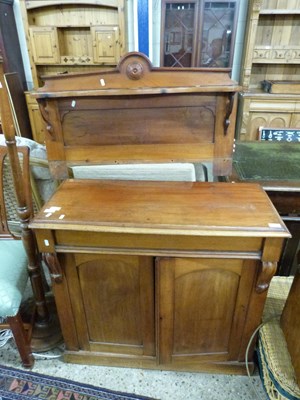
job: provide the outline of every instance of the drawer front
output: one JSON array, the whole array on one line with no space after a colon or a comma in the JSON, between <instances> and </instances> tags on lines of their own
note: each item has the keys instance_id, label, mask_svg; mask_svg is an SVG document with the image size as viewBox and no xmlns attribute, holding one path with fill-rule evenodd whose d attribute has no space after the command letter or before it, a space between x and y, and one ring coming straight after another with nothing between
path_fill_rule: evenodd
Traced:
<instances>
[{"instance_id":1,"label":"drawer front","mask_svg":"<svg viewBox=\"0 0 300 400\"><path fill-rule=\"evenodd\" d=\"M107 233L74 232L70 231L56 231L54 234L57 251L70 251L67 249L81 251L85 249L89 251L100 252L109 250L117 252L134 252L138 254L148 254L155 255L163 253L185 252L197 255L201 252L221 252L244 253L255 253L259 258L261 249L263 245L263 238L233 237L203 236L165 235L147 235Z\"/></svg>"}]
</instances>

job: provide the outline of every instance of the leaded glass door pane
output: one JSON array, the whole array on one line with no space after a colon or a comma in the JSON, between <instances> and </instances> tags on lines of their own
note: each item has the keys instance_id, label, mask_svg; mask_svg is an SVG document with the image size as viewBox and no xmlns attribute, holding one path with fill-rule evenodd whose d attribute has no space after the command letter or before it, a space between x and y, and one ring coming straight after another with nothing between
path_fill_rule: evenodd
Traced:
<instances>
[{"instance_id":1,"label":"leaded glass door pane","mask_svg":"<svg viewBox=\"0 0 300 400\"><path fill-rule=\"evenodd\" d=\"M233 52L235 36L237 15L239 0L217 1L196 0L192 1L184 0L162 0L162 24L161 47L161 65L169 67L206 67L211 68L222 67L227 68L232 66Z\"/></svg>"},{"instance_id":2,"label":"leaded glass door pane","mask_svg":"<svg viewBox=\"0 0 300 400\"><path fill-rule=\"evenodd\" d=\"M173 67L191 67L193 62L194 40L195 16L195 11L196 7L195 2L165 2L165 19L164 42L164 55L163 53L164 66Z\"/></svg>"},{"instance_id":3,"label":"leaded glass door pane","mask_svg":"<svg viewBox=\"0 0 300 400\"><path fill-rule=\"evenodd\" d=\"M235 29L236 1L205 1L203 12L203 20L201 36L201 46L199 66L212 67L230 67L232 60L232 49L233 45L232 41L234 36Z\"/></svg>"}]
</instances>

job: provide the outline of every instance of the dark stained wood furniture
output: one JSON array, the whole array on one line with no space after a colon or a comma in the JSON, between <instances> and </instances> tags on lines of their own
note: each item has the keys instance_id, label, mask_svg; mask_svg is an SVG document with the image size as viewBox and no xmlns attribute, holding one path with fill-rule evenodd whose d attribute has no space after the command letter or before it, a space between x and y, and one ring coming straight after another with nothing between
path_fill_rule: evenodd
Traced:
<instances>
[{"instance_id":1,"label":"dark stained wood furniture","mask_svg":"<svg viewBox=\"0 0 300 400\"><path fill-rule=\"evenodd\" d=\"M3 69L5 73L15 72L19 75L23 91L27 90L27 85L20 45L17 30L13 7L14 5L14 0L0 0L0 56L3 60Z\"/></svg>"},{"instance_id":2,"label":"dark stained wood furniture","mask_svg":"<svg viewBox=\"0 0 300 400\"><path fill-rule=\"evenodd\" d=\"M12 112L16 134L20 136L28 138L32 138L32 134L31 130L29 117L27 107L26 100L23 87L22 87L19 74L14 72L4 74L5 84L6 82L6 88L8 92L10 107Z\"/></svg>"},{"instance_id":3,"label":"dark stained wood furniture","mask_svg":"<svg viewBox=\"0 0 300 400\"><path fill-rule=\"evenodd\" d=\"M296 255L299 247L300 235L300 143L276 142L236 142L235 147L235 152L233 156L233 172L228 180L239 182L253 182L261 184L292 234L292 238L287 241L278 267L278 274L287 276L295 273L296 264Z\"/></svg>"},{"instance_id":4,"label":"dark stained wood furniture","mask_svg":"<svg viewBox=\"0 0 300 400\"><path fill-rule=\"evenodd\" d=\"M230 174L234 131L235 109L234 94L239 88L228 76L228 70L175 69L153 68L147 58L140 54L134 53L125 56L115 71L45 78L45 86L35 93L48 127L46 142L50 166L54 176L64 181L54 195L30 224L36 234L39 250L46 253L53 280L53 287L66 347L64 360L74 362L165 369L236 373L245 372L244 354L250 337L260 322L269 282L276 269L283 241L289 234L267 196L258 184L242 185L228 183L117 181L67 179L69 166L117 163L187 161L211 162L215 176Z\"/></svg>"},{"instance_id":5,"label":"dark stained wood furniture","mask_svg":"<svg viewBox=\"0 0 300 400\"><path fill-rule=\"evenodd\" d=\"M23 92L28 89L24 69L20 45L19 41L13 8L14 4L14 0L0 0L0 53L2 68L5 73L18 73L20 89ZM22 132L22 136L31 138L31 130L27 123L28 118L25 114L27 113L26 104L25 105L25 110L21 110L22 114L26 116L22 122Z\"/></svg>"}]
</instances>

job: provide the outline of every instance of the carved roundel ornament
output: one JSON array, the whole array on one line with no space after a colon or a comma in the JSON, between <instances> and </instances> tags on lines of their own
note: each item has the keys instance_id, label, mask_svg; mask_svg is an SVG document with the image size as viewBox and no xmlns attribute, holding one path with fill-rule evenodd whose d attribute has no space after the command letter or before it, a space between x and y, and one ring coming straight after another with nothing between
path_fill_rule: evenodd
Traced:
<instances>
[{"instance_id":1,"label":"carved roundel ornament","mask_svg":"<svg viewBox=\"0 0 300 400\"><path fill-rule=\"evenodd\" d=\"M137 80L141 79L144 75L152 69L152 65L149 59L143 54L135 52L131 52L121 59L118 67L120 71L125 74L129 79L133 80Z\"/></svg>"},{"instance_id":2,"label":"carved roundel ornament","mask_svg":"<svg viewBox=\"0 0 300 400\"><path fill-rule=\"evenodd\" d=\"M126 73L127 75L130 79L137 80L141 78L143 74L144 71L143 66L141 63L135 62L134 63L128 64L126 69Z\"/></svg>"}]
</instances>

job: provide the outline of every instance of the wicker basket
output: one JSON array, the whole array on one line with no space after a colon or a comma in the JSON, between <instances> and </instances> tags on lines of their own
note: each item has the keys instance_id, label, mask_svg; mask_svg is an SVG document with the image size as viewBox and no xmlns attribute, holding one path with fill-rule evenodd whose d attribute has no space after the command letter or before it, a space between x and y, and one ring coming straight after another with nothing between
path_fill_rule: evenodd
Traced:
<instances>
[{"instance_id":1,"label":"wicker basket","mask_svg":"<svg viewBox=\"0 0 300 400\"><path fill-rule=\"evenodd\" d=\"M264 311L263 320L264 324L259 332L258 349L258 357L260 372L264 387L270 400L282 400L291 399L296 400L300 399L300 389L297 383L294 369L291 360L286 341L282 330L280 326L280 317L291 286L293 277L273 277L267 299Z\"/></svg>"},{"instance_id":2,"label":"wicker basket","mask_svg":"<svg viewBox=\"0 0 300 400\"><path fill-rule=\"evenodd\" d=\"M10 166L10 161L7 155L4 160L3 171L3 188L4 198L8 224L10 231L16 236L21 236L20 225L20 219L18 215L18 206L15 191L13 179ZM35 196L32 196L33 213L36 213L39 208L40 208ZM23 153L18 153L21 169L23 165L22 159L23 161Z\"/></svg>"}]
</instances>

